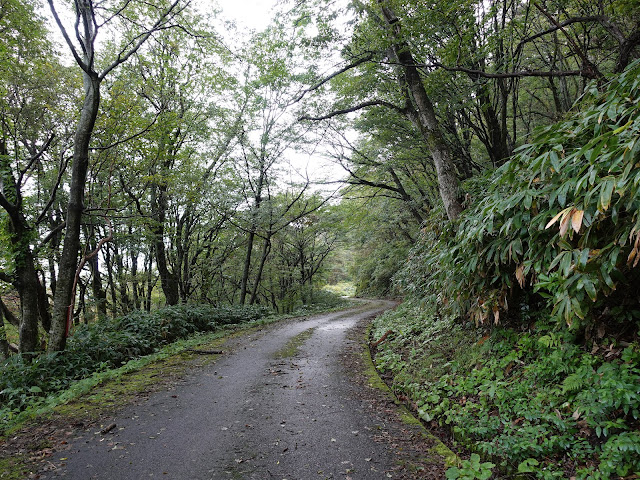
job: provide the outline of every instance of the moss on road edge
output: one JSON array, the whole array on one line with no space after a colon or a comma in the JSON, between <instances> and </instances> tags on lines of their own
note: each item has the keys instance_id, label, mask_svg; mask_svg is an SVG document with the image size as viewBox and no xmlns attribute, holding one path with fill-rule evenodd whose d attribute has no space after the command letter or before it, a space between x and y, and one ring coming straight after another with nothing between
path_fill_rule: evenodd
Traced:
<instances>
[{"instance_id":1,"label":"moss on road edge","mask_svg":"<svg viewBox=\"0 0 640 480\"><path fill-rule=\"evenodd\" d=\"M373 324L369 324L365 331L362 348L362 358L364 366L364 370L368 383L371 387L382 391L392 399L399 409L399 416L404 424L418 426L423 437L433 443L432 452L442 457L447 467L456 466L460 463L460 458L438 438L429 432L418 418L416 418L396 396L387 384L383 380L380 376L374 364L369 347L370 335Z\"/></svg>"}]
</instances>

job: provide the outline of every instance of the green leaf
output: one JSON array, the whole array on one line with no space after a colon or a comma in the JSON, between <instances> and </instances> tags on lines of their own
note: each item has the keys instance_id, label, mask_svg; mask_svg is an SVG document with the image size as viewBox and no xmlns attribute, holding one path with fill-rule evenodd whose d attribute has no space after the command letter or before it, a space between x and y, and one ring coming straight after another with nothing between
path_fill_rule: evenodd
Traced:
<instances>
[{"instance_id":1,"label":"green leaf","mask_svg":"<svg viewBox=\"0 0 640 480\"><path fill-rule=\"evenodd\" d=\"M445 475L448 480L457 480L460 476L460 470L456 467L451 467L447 470Z\"/></svg>"},{"instance_id":2,"label":"green leaf","mask_svg":"<svg viewBox=\"0 0 640 480\"><path fill-rule=\"evenodd\" d=\"M533 473L537 471L539 469L535 468L539 465L539 463L536 459L532 458L528 458L522 462L518 465L518 473Z\"/></svg>"},{"instance_id":3,"label":"green leaf","mask_svg":"<svg viewBox=\"0 0 640 480\"><path fill-rule=\"evenodd\" d=\"M600 210L605 211L610 207L611 199L613 191L615 184L613 177L608 176L603 179L599 201L599 206Z\"/></svg>"}]
</instances>

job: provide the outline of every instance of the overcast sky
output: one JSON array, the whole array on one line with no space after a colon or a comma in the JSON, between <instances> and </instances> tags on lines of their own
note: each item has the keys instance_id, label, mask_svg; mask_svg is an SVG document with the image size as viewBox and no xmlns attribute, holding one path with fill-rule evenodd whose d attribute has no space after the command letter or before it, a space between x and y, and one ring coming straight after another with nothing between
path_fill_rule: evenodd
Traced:
<instances>
[{"instance_id":1,"label":"overcast sky","mask_svg":"<svg viewBox=\"0 0 640 480\"><path fill-rule=\"evenodd\" d=\"M222 9L225 17L236 21L240 27L245 27L258 30L264 29L268 24L272 16L272 8L276 0L218 0L218 3Z\"/></svg>"}]
</instances>

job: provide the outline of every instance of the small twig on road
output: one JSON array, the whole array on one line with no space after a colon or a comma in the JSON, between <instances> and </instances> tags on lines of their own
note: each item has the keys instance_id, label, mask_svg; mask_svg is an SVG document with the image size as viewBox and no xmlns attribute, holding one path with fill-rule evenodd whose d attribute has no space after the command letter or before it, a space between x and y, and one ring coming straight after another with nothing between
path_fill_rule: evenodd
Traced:
<instances>
[{"instance_id":1,"label":"small twig on road","mask_svg":"<svg viewBox=\"0 0 640 480\"><path fill-rule=\"evenodd\" d=\"M105 434L111 431L117 427L116 423L113 423L109 425L100 430L100 433L104 435Z\"/></svg>"},{"instance_id":2,"label":"small twig on road","mask_svg":"<svg viewBox=\"0 0 640 480\"><path fill-rule=\"evenodd\" d=\"M224 353L224 351L220 350L203 350L191 349L187 349L187 351L199 354L204 354L219 355Z\"/></svg>"}]
</instances>

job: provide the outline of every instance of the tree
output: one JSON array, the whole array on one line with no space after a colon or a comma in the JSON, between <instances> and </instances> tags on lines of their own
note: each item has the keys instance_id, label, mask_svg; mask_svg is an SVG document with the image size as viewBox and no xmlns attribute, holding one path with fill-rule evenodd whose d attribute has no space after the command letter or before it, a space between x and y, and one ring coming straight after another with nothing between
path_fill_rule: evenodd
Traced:
<instances>
[{"instance_id":1,"label":"tree","mask_svg":"<svg viewBox=\"0 0 640 480\"><path fill-rule=\"evenodd\" d=\"M1 217L0 231L6 231L7 254L6 270L0 271L0 280L10 282L19 294L21 313L19 323L20 338L18 347L22 353L35 352L39 347L38 322L48 331L50 327L49 307L43 278L39 278L38 252L52 237L39 238L40 231L51 212L66 165L65 150L66 108L72 104L73 96L66 86L60 87L58 83L73 85L75 79L59 64L47 39L47 33L30 3L7 1L0 16L0 28L3 32L0 50L5 63L0 71L0 204L6 215ZM42 104L56 106L49 109L42 108ZM54 157L56 149L60 155L59 161Z\"/></svg>"},{"instance_id":2,"label":"tree","mask_svg":"<svg viewBox=\"0 0 640 480\"><path fill-rule=\"evenodd\" d=\"M76 42L74 42L59 16L53 0L48 1L52 14L77 64L82 71L84 88L84 100L75 132L70 186L65 225L65 234L53 309L52 326L48 351L64 350L66 341L67 330L73 308L74 286L78 264L78 254L80 246L80 236L91 139L100 105L100 85L108 74L131 57L148 39L154 32L171 27L179 11L180 0L176 0L168 6L150 7L151 12L157 19L149 26L143 25L141 29L135 28L123 39L114 59L101 69L98 63L96 42L100 29L110 24L114 19L127 20L129 16L138 13L132 10L136 5L127 1L120 5L96 8L92 0L80 0L75 3L74 26ZM104 23L98 21L101 10L105 13ZM131 26L139 25L143 22L131 22Z\"/></svg>"}]
</instances>

